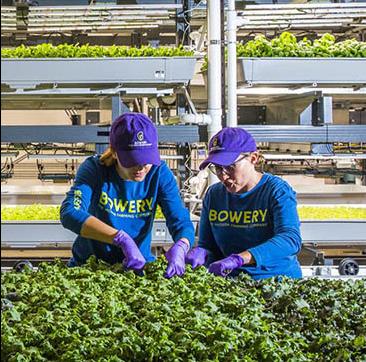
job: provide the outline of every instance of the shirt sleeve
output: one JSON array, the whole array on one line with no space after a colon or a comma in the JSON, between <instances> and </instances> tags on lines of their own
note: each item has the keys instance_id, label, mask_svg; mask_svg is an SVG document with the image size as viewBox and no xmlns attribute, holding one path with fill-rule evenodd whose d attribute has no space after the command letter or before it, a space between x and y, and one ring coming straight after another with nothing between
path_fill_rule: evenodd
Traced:
<instances>
[{"instance_id":1,"label":"shirt sleeve","mask_svg":"<svg viewBox=\"0 0 366 362\"><path fill-rule=\"evenodd\" d=\"M301 249L302 241L300 231L300 225L297 208L296 194L286 182L279 190L275 191L274 195L272 211L273 216L274 236L258 246L248 249L255 259L257 266L263 266L270 265L276 262L278 259L298 254Z\"/></svg>"},{"instance_id":2,"label":"shirt sleeve","mask_svg":"<svg viewBox=\"0 0 366 362\"><path fill-rule=\"evenodd\" d=\"M158 203L161 207L166 220L167 226L172 237L175 242L183 237L188 239L191 246L193 246L194 240L194 229L193 224L190 219L189 211L185 208L180 196L180 195L176 181L172 172L165 163L162 163L162 168L159 181L159 186L157 198Z\"/></svg>"},{"instance_id":3,"label":"shirt sleeve","mask_svg":"<svg viewBox=\"0 0 366 362\"><path fill-rule=\"evenodd\" d=\"M207 250L208 254L206 265L221 259L225 257L224 256L217 245L214 237L209 219L210 195L210 188L206 194L204 198L201 213L199 228L199 237L198 246L203 248Z\"/></svg>"},{"instance_id":4,"label":"shirt sleeve","mask_svg":"<svg viewBox=\"0 0 366 362\"><path fill-rule=\"evenodd\" d=\"M88 217L91 216L88 211L93 193L93 191L96 187L98 176L98 171L95 163L90 157L80 166L75 178L74 184L67 193L65 199L62 203L60 211L60 218L63 226L79 235L83 224Z\"/></svg>"}]
</instances>

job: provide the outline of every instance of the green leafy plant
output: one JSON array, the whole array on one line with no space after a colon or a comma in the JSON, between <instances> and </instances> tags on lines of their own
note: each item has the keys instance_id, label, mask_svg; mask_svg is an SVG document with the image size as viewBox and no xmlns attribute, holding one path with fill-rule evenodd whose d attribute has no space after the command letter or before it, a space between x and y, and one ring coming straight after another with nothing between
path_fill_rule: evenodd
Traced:
<instances>
[{"instance_id":1,"label":"green leafy plant","mask_svg":"<svg viewBox=\"0 0 366 362\"><path fill-rule=\"evenodd\" d=\"M326 33L320 38L312 41L305 37L298 41L294 34L284 31L281 35L272 39L268 39L263 35L257 35L254 39L242 44L237 44L237 57L342 57L349 58L351 57L366 58L366 42L361 42L355 39L349 39L344 41L336 42L333 35ZM203 71L207 70L207 57L201 69Z\"/></svg>"},{"instance_id":2,"label":"green leafy plant","mask_svg":"<svg viewBox=\"0 0 366 362\"><path fill-rule=\"evenodd\" d=\"M366 42L361 42L354 39L349 39L344 41L336 42L333 35L326 33L321 38L313 40L313 42L305 37L298 42L294 35L288 32L284 32L278 37L276 37L271 40L262 35L258 35L252 40L244 44L239 44L237 48L237 56L240 57L347 57L366 57Z\"/></svg>"},{"instance_id":3,"label":"green leafy plant","mask_svg":"<svg viewBox=\"0 0 366 362\"><path fill-rule=\"evenodd\" d=\"M51 205L33 204L31 205L20 205L12 207L8 206L1 206L1 221L11 221L34 220L60 220L60 205ZM156 211L155 218L159 219L164 217L161 208L158 206Z\"/></svg>"},{"instance_id":4,"label":"green leafy plant","mask_svg":"<svg viewBox=\"0 0 366 362\"><path fill-rule=\"evenodd\" d=\"M68 268L60 261L41 264L36 272L28 269L21 273L7 272L1 274L1 296L4 307L1 316L1 359L5 361L226 361L363 361L366 349L366 283L364 279L352 280L329 280L315 279L291 280L286 278L255 281L244 275L236 279L219 278L207 273L206 269L202 267L192 271L189 265L183 278L175 277L169 280L163 277L167 261L162 257L146 266L144 276L138 276L130 271L124 272L121 264L110 266L91 257L85 267ZM3 302L11 298L12 307Z\"/></svg>"},{"instance_id":5,"label":"green leafy plant","mask_svg":"<svg viewBox=\"0 0 366 362\"><path fill-rule=\"evenodd\" d=\"M31 205L21 205L13 207L5 206L1 206L1 218L3 221L14 220L59 220L60 206L54 205L48 205L35 204ZM299 215L301 220L312 219L320 220L339 219L361 219L366 220L366 208L346 207L345 206L339 207L299 206L298 209ZM155 217L156 219L164 218L161 208L158 205Z\"/></svg>"},{"instance_id":6,"label":"green leafy plant","mask_svg":"<svg viewBox=\"0 0 366 362\"><path fill-rule=\"evenodd\" d=\"M60 206L54 205L31 204L33 205L21 205L12 207L8 206L1 206L1 220L4 221L15 220L13 221L22 220L60 220Z\"/></svg>"},{"instance_id":7,"label":"green leafy plant","mask_svg":"<svg viewBox=\"0 0 366 362\"><path fill-rule=\"evenodd\" d=\"M299 206L298 209L299 216L301 220L311 219L318 220L343 219L353 219L366 220L366 208L347 207L341 206L330 207L308 206Z\"/></svg>"},{"instance_id":8,"label":"green leafy plant","mask_svg":"<svg viewBox=\"0 0 366 362\"><path fill-rule=\"evenodd\" d=\"M143 46L139 48L111 45L113 46L106 46L70 44L63 44L55 46L51 44L46 43L33 46L28 46L22 45L15 48L1 48L1 58L95 58L118 57L168 57L189 56L193 56L193 51L185 49L181 46L177 47L164 47L154 48L150 46Z\"/></svg>"}]
</instances>

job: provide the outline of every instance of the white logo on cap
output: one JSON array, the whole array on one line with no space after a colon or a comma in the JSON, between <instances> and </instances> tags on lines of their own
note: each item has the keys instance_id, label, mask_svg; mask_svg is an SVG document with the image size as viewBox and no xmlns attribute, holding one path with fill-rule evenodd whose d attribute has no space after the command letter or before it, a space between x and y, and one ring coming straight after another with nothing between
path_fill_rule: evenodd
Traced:
<instances>
[{"instance_id":1,"label":"white logo on cap","mask_svg":"<svg viewBox=\"0 0 366 362\"><path fill-rule=\"evenodd\" d=\"M143 131L139 131L137 134L137 138L140 142L141 141L144 139L144 135Z\"/></svg>"},{"instance_id":2,"label":"white logo on cap","mask_svg":"<svg viewBox=\"0 0 366 362\"><path fill-rule=\"evenodd\" d=\"M212 142L211 149L210 147L209 152L221 150L224 150L225 148L220 146L219 143L219 142L218 138L214 138Z\"/></svg>"}]
</instances>

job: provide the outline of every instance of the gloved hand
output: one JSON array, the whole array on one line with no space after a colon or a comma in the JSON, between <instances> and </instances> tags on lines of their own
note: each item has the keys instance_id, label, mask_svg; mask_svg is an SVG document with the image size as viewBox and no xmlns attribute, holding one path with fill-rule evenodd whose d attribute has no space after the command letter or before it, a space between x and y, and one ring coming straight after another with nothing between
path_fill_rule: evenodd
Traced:
<instances>
[{"instance_id":1,"label":"gloved hand","mask_svg":"<svg viewBox=\"0 0 366 362\"><path fill-rule=\"evenodd\" d=\"M217 276L221 276L224 277L228 275L231 271L242 266L244 264L244 260L243 259L240 255L236 254L233 254L228 257L218 261L211 263L209 267L208 272L212 273Z\"/></svg>"},{"instance_id":2,"label":"gloved hand","mask_svg":"<svg viewBox=\"0 0 366 362\"><path fill-rule=\"evenodd\" d=\"M185 259L186 263L192 265L193 270L194 269L205 264L206 258L208 254L207 250L203 248L199 247L195 247L188 252Z\"/></svg>"},{"instance_id":3,"label":"gloved hand","mask_svg":"<svg viewBox=\"0 0 366 362\"><path fill-rule=\"evenodd\" d=\"M131 269L135 271L139 271L142 270L146 262L145 258L143 256L140 251L135 242L127 233L120 229L113 240L113 244L121 248L125 257L123 264L127 269Z\"/></svg>"},{"instance_id":4,"label":"gloved hand","mask_svg":"<svg viewBox=\"0 0 366 362\"><path fill-rule=\"evenodd\" d=\"M168 266L164 276L167 278L171 278L175 275L182 276L185 271L185 257L189 249L189 245L182 240L178 240L166 253L165 255L168 262Z\"/></svg>"}]
</instances>

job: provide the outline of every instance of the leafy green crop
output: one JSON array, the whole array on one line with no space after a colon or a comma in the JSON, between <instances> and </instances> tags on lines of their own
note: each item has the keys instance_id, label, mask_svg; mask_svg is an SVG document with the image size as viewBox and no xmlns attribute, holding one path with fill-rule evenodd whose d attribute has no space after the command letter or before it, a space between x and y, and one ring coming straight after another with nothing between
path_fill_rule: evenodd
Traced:
<instances>
[{"instance_id":1,"label":"leafy green crop","mask_svg":"<svg viewBox=\"0 0 366 362\"><path fill-rule=\"evenodd\" d=\"M302 40L298 41L294 35L288 32L284 32L278 37L269 40L265 36L261 35L256 36L255 39L243 44L239 44L237 48L237 56L240 57L347 57L366 57L366 42L360 42L355 39L350 39L336 43L334 35L329 34L325 34L319 39L314 40L313 42L305 37Z\"/></svg>"},{"instance_id":2,"label":"leafy green crop","mask_svg":"<svg viewBox=\"0 0 366 362\"><path fill-rule=\"evenodd\" d=\"M366 220L366 208L358 208L339 206L332 207L306 206L299 206L298 209L299 216L301 220L311 219L318 220L343 219L357 219Z\"/></svg>"},{"instance_id":3,"label":"leafy green crop","mask_svg":"<svg viewBox=\"0 0 366 362\"><path fill-rule=\"evenodd\" d=\"M24 205L12 207L2 206L1 209L1 218L3 221L12 220L59 220L60 206L35 204L31 205ZM298 209L299 215L301 220L312 219L318 220L341 219L361 219L366 220L366 208L340 207L323 207L299 206ZM157 219L164 218L161 208L158 205L155 217Z\"/></svg>"},{"instance_id":4,"label":"leafy green crop","mask_svg":"<svg viewBox=\"0 0 366 362\"><path fill-rule=\"evenodd\" d=\"M351 57L366 58L366 42L361 42L355 39L349 39L344 41L336 42L333 35L326 33L321 38L311 41L305 37L298 41L294 35L288 32L283 32L281 35L272 39L268 39L263 35L257 35L254 39L242 44L237 44L237 57L342 57L349 58ZM203 71L207 70L207 56L201 70ZM225 56L227 57L227 51Z\"/></svg>"},{"instance_id":5,"label":"leafy green crop","mask_svg":"<svg viewBox=\"0 0 366 362\"><path fill-rule=\"evenodd\" d=\"M41 220L60 220L60 206L56 205L51 205L33 204L31 205L20 205L12 207L6 206L1 206L1 220L4 221ZM159 219L164 217L161 208L158 206L156 211L155 218Z\"/></svg>"},{"instance_id":6,"label":"leafy green crop","mask_svg":"<svg viewBox=\"0 0 366 362\"><path fill-rule=\"evenodd\" d=\"M21 205L12 207L6 206L1 206L1 221L18 220L60 220L60 206L36 204L31 205Z\"/></svg>"},{"instance_id":7,"label":"leafy green crop","mask_svg":"<svg viewBox=\"0 0 366 362\"><path fill-rule=\"evenodd\" d=\"M169 280L162 277L167 264L163 257L156 262L146 265L145 276L140 277L131 272L123 272L120 265L110 266L91 257L85 267L68 268L58 261L52 264L41 264L37 271L26 270L22 273L8 272L1 275L1 296L12 300L13 309L2 299L4 307L1 316L1 357L3 361L221 361L364 361L366 350L366 283L365 279L351 280L323 280L319 279L254 281L247 276L241 276L237 280L220 278L207 273L203 267L193 271L189 267L183 278L175 277Z\"/></svg>"},{"instance_id":8,"label":"leafy green crop","mask_svg":"<svg viewBox=\"0 0 366 362\"><path fill-rule=\"evenodd\" d=\"M52 44L46 43L34 46L28 46L22 45L15 48L1 48L1 58L93 58L116 57L163 57L186 56L192 56L194 51L186 50L182 46L176 47L164 47L154 48L150 46L143 46L140 48L136 48L124 46L118 46L114 45L110 46L106 46L70 44L62 44L54 47Z\"/></svg>"}]
</instances>

